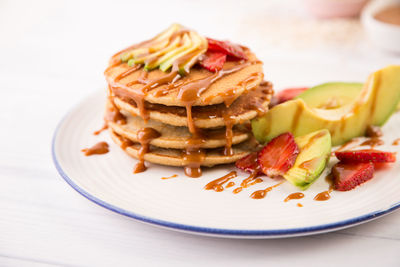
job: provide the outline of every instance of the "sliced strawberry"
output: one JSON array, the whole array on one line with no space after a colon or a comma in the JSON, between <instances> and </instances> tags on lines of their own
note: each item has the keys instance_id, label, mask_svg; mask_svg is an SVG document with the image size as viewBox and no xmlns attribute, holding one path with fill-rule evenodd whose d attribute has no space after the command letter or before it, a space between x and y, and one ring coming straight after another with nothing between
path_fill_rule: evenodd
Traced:
<instances>
[{"instance_id":1,"label":"sliced strawberry","mask_svg":"<svg viewBox=\"0 0 400 267\"><path fill-rule=\"evenodd\" d=\"M336 190L341 191L348 191L365 182L373 178L374 168L373 163L342 163L340 162L333 166L332 170L332 174L334 181L334 186Z\"/></svg>"},{"instance_id":2,"label":"sliced strawberry","mask_svg":"<svg viewBox=\"0 0 400 267\"><path fill-rule=\"evenodd\" d=\"M207 38L208 44L208 51L217 52L223 53L236 59L242 59L247 60L247 56L241 47L228 41L221 41L209 38Z\"/></svg>"},{"instance_id":3,"label":"sliced strawberry","mask_svg":"<svg viewBox=\"0 0 400 267\"><path fill-rule=\"evenodd\" d=\"M212 72L214 72L218 71L222 69L224 64L226 61L226 54L225 54L218 52L206 52L206 53L203 59L200 63L201 66L208 70Z\"/></svg>"},{"instance_id":4,"label":"sliced strawberry","mask_svg":"<svg viewBox=\"0 0 400 267\"><path fill-rule=\"evenodd\" d=\"M254 152L236 161L235 166L238 168L247 172L253 173L258 167L257 159L258 155L258 152Z\"/></svg>"},{"instance_id":5,"label":"sliced strawberry","mask_svg":"<svg viewBox=\"0 0 400 267\"><path fill-rule=\"evenodd\" d=\"M309 88L304 87L301 87L297 88L292 88L286 89L277 93L276 98L276 104L278 104L291 100L300 94L308 89Z\"/></svg>"},{"instance_id":6,"label":"sliced strawberry","mask_svg":"<svg viewBox=\"0 0 400 267\"><path fill-rule=\"evenodd\" d=\"M294 136L290 133L284 133L273 139L259 152L257 161L260 166L263 173L270 177L281 176L285 174L294 164L296 159L299 152L299 148L295 142Z\"/></svg>"},{"instance_id":7,"label":"sliced strawberry","mask_svg":"<svg viewBox=\"0 0 400 267\"><path fill-rule=\"evenodd\" d=\"M392 152L387 152L371 149L363 149L365 150L345 151L339 151L335 152L336 157L342 162L367 163L365 162L382 163L395 162L396 160L396 154Z\"/></svg>"}]
</instances>

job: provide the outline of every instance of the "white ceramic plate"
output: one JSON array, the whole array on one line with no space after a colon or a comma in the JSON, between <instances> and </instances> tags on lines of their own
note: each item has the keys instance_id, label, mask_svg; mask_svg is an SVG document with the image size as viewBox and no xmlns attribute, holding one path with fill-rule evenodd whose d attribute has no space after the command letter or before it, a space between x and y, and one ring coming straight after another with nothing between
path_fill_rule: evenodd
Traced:
<instances>
[{"instance_id":1,"label":"white ceramic plate","mask_svg":"<svg viewBox=\"0 0 400 267\"><path fill-rule=\"evenodd\" d=\"M327 190L328 185L324 178L325 174L304 193L306 197L300 200L282 201L291 193L299 191L287 182L271 191L264 199L256 200L249 197L252 192L276 184L274 180L264 177L264 182L250 187L237 194L231 193L235 186L221 192L207 191L203 189L204 185L234 169L234 166L223 166L204 170L204 174L201 178L195 179L186 177L180 168L160 166L152 164L146 173L133 174L132 169L136 161L128 156L110 140L107 131L96 137L91 133L101 127L105 97L103 92L99 91L86 99L69 113L62 121L56 131L53 142L53 156L55 164L62 177L76 190L87 198L106 208L141 221L179 231L224 237L249 238L272 238L316 234L340 229L366 222L388 213L400 207L400 164L394 164L387 170L377 172L374 179L349 192L331 192L331 200L320 202L312 200L317 193ZM326 63L308 62L307 66L279 60L279 64L270 60L264 68L271 69L269 78L281 85L307 85L325 81L337 80L341 77L345 80L363 81L371 70L355 66L351 67L339 62ZM400 147L391 146L392 141L400 136L400 114L396 114L384 128L386 145L381 147L382 150L398 151ZM100 141L106 141L111 145L109 154L85 157L80 150ZM238 172L240 176L232 180L238 185L246 177L246 173ZM178 178L162 180L161 177L170 176L178 173ZM285 79L289 72L291 76L290 82ZM304 207L298 207L296 203L301 203Z\"/></svg>"}]
</instances>

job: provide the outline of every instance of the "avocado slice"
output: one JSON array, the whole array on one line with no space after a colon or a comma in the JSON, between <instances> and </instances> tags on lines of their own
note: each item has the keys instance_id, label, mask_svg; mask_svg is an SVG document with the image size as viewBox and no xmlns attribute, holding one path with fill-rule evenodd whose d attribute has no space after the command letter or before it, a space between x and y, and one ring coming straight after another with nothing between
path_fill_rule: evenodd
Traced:
<instances>
[{"instance_id":1,"label":"avocado slice","mask_svg":"<svg viewBox=\"0 0 400 267\"><path fill-rule=\"evenodd\" d=\"M133 58L144 54L151 53L158 50L162 49L169 44L169 38L174 34L183 28L183 26L179 24L172 24L170 27L153 38L149 40L142 43L144 45L141 45L135 49L133 49L122 54L121 55L121 61L126 62Z\"/></svg>"},{"instance_id":2,"label":"avocado slice","mask_svg":"<svg viewBox=\"0 0 400 267\"><path fill-rule=\"evenodd\" d=\"M296 137L295 141L299 147L300 151L296 159L294 166L286 172L286 173L283 177L301 190L306 190L321 174L324 170L330 158L331 146L331 137L329 131L325 129L319 131L313 132L303 136Z\"/></svg>"},{"instance_id":3,"label":"avocado slice","mask_svg":"<svg viewBox=\"0 0 400 267\"><path fill-rule=\"evenodd\" d=\"M134 60L135 65L136 64L141 64L145 63L145 68L149 70L152 69L156 68L160 63L159 57L162 56L176 48L179 44L182 38L178 37L177 36L170 44L164 48L157 51L158 52L148 54L140 57L136 57Z\"/></svg>"},{"instance_id":4,"label":"avocado slice","mask_svg":"<svg viewBox=\"0 0 400 267\"><path fill-rule=\"evenodd\" d=\"M198 58L206 52L208 48L208 44L207 40L203 37L202 36L198 36L198 43L199 41L198 48L196 44L196 49L193 49L193 50L189 56L189 54L185 57L188 57L188 60L179 65L179 72L182 76L188 74L191 67L196 63Z\"/></svg>"},{"instance_id":5,"label":"avocado slice","mask_svg":"<svg viewBox=\"0 0 400 267\"><path fill-rule=\"evenodd\" d=\"M333 109L341 107L353 102L357 98L363 87L362 83L335 82L330 82L315 86L307 90L296 97L304 100L307 105L312 108Z\"/></svg>"},{"instance_id":6,"label":"avocado slice","mask_svg":"<svg viewBox=\"0 0 400 267\"><path fill-rule=\"evenodd\" d=\"M328 129L331 135L332 141L332 145L340 145L355 137L364 135L368 125L382 126L395 111L400 99L400 65L392 65L375 72L370 75L362 90L354 101L344 106L334 109L321 109L309 107L302 99L298 98L275 106L268 112L264 116L252 121L252 126L253 132L257 140L263 143L269 141L273 138L285 132L290 132L295 136L300 136L322 129Z\"/></svg>"},{"instance_id":7,"label":"avocado slice","mask_svg":"<svg viewBox=\"0 0 400 267\"><path fill-rule=\"evenodd\" d=\"M160 69L165 72L166 71L170 68L177 59L189 54L199 48L202 43L202 38L201 38L196 34L192 32L190 32L188 37L189 39L189 43L184 42L184 45L180 48L182 49L176 49L176 53L171 57L170 57L165 61L160 64Z\"/></svg>"}]
</instances>

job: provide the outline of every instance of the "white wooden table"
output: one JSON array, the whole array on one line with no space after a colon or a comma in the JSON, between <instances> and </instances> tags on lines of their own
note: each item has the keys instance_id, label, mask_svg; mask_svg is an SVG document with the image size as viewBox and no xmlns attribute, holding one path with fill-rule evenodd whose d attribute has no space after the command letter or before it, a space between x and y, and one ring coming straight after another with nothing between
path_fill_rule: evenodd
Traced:
<instances>
[{"instance_id":1,"label":"white wooden table","mask_svg":"<svg viewBox=\"0 0 400 267\"><path fill-rule=\"evenodd\" d=\"M71 107L91 92L102 89L105 84L102 74L109 56L117 50L134 42L147 38L176 21L196 29L205 35L234 40L249 45L266 61L271 57L296 57L305 59L309 56L326 55L362 63L376 69L390 63L400 64L400 57L376 51L366 40L359 25L341 21L317 22L308 17L299 1L269 1L243 1L235 4L228 1L113 1L107 2L41 1L23 2L2 0L0 4L0 242L0 266L203 266L246 266L250 265L273 266L400 266L400 211L363 225L332 233L307 237L275 240L233 240L197 236L170 231L143 224L100 207L83 198L62 180L53 166L50 149L53 132L58 122ZM285 82L275 81L278 87Z\"/></svg>"}]
</instances>

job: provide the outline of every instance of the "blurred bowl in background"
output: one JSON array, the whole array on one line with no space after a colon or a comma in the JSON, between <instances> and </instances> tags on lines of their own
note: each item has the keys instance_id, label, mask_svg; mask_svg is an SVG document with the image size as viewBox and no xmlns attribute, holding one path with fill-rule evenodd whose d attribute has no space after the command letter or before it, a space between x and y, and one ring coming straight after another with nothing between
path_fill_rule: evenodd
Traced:
<instances>
[{"instance_id":1,"label":"blurred bowl in background","mask_svg":"<svg viewBox=\"0 0 400 267\"><path fill-rule=\"evenodd\" d=\"M369 0L303 0L307 9L308 9L311 14L318 18L328 18L349 17L353 17L358 16L365 5Z\"/></svg>"},{"instance_id":2,"label":"blurred bowl in background","mask_svg":"<svg viewBox=\"0 0 400 267\"><path fill-rule=\"evenodd\" d=\"M376 18L376 15L379 13L380 17L384 16L385 14L379 12L386 11L384 10L388 11L388 8L398 6L396 7L400 7L400 0L375 0L368 4L362 13L362 22L368 36L375 45L387 51L393 52L400 53L400 24L385 22L381 19ZM389 14L385 12L388 17L384 21L389 20L393 22L396 18L399 21L400 17L393 17L393 12ZM395 16L400 16L397 12Z\"/></svg>"}]
</instances>

